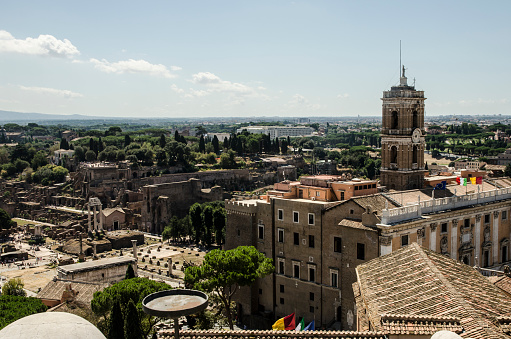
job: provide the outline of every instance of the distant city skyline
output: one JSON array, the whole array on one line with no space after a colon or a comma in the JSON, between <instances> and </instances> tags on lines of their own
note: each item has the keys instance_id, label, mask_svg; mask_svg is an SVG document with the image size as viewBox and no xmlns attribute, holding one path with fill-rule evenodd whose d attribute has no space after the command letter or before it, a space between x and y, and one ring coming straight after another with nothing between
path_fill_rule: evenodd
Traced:
<instances>
[{"instance_id":1,"label":"distant city skyline","mask_svg":"<svg viewBox=\"0 0 511 339\"><path fill-rule=\"evenodd\" d=\"M475 1L432 1L419 3L403 1L265 1L249 2L227 1L207 2L152 1L147 3L111 1L66 2L4 1L0 8L0 110L10 111L134 118L176 118L274 116L289 117L380 116L382 92L399 83L399 41L402 40L402 58L409 84L415 83L417 89L426 91L426 116L451 115L511 114L511 100L508 83L511 75L509 63L511 24L508 19L511 3L503 0L486 3Z\"/></svg>"}]
</instances>

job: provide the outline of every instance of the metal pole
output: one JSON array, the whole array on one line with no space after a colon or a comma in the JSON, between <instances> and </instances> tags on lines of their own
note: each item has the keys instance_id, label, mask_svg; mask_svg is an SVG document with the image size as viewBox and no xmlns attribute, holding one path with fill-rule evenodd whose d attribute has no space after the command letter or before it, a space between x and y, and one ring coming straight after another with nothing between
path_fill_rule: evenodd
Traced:
<instances>
[{"instance_id":1,"label":"metal pole","mask_svg":"<svg viewBox=\"0 0 511 339\"><path fill-rule=\"evenodd\" d=\"M174 318L174 337L175 339L179 339L179 318Z\"/></svg>"}]
</instances>

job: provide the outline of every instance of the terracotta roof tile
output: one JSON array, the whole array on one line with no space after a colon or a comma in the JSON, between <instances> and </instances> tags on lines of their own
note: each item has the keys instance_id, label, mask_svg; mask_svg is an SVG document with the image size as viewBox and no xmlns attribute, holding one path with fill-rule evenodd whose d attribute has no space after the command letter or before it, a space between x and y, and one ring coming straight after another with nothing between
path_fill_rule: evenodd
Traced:
<instances>
[{"instance_id":1,"label":"terracotta roof tile","mask_svg":"<svg viewBox=\"0 0 511 339\"><path fill-rule=\"evenodd\" d=\"M452 327L458 334L462 328L465 332L461 336L473 338L508 338L497 324L497 317L511 317L511 299L473 268L441 255L423 248L414 243L406 247L385 256L379 257L357 267L361 294L371 323L376 330L393 331L397 333L420 332L428 333L434 328Z\"/></svg>"}]
</instances>

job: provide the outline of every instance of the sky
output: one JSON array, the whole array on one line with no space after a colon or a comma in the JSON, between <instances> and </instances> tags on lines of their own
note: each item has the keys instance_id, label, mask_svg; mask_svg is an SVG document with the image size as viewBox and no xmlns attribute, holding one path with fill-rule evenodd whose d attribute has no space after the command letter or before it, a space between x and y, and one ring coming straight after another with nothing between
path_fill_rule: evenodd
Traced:
<instances>
[{"instance_id":1,"label":"sky","mask_svg":"<svg viewBox=\"0 0 511 339\"><path fill-rule=\"evenodd\" d=\"M57 114L79 114L95 116L137 118L181 118L276 116L289 117L340 116L380 116L382 92L399 83L400 48L409 83L426 92L426 115L511 114L510 68L511 54L511 1L320 1L255 0L251 1L57 1L19 1L3 0L0 4L0 110Z\"/></svg>"}]
</instances>

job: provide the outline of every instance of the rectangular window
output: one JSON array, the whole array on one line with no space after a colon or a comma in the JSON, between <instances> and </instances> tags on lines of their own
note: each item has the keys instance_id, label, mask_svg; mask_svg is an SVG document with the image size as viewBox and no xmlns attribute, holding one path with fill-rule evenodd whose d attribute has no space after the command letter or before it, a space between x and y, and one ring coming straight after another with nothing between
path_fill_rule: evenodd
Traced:
<instances>
[{"instance_id":1,"label":"rectangular window","mask_svg":"<svg viewBox=\"0 0 511 339\"><path fill-rule=\"evenodd\" d=\"M320 197L320 191L316 191L316 197Z\"/></svg>"},{"instance_id":2,"label":"rectangular window","mask_svg":"<svg viewBox=\"0 0 511 339\"><path fill-rule=\"evenodd\" d=\"M279 266L278 267L278 272L279 274L283 274L284 276L285 272L285 263L284 259L280 259L279 257L278 262Z\"/></svg>"},{"instance_id":3,"label":"rectangular window","mask_svg":"<svg viewBox=\"0 0 511 339\"><path fill-rule=\"evenodd\" d=\"M309 309L310 313L314 313L314 306L310 306Z\"/></svg>"},{"instance_id":4,"label":"rectangular window","mask_svg":"<svg viewBox=\"0 0 511 339\"><path fill-rule=\"evenodd\" d=\"M336 287L337 289L338 285L338 271L331 271L331 285L332 287Z\"/></svg>"},{"instance_id":5,"label":"rectangular window","mask_svg":"<svg viewBox=\"0 0 511 339\"><path fill-rule=\"evenodd\" d=\"M284 285L281 284L280 287L280 292L283 293L284 293Z\"/></svg>"},{"instance_id":6,"label":"rectangular window","mask_svg":"<svg viewBox=\"0 0 511 339\"><path fill-rule=\"evenodd\" d=\"M401 238L401 246L403 247L408 245L409 243L409 236L407 235L402 235Z\"/></svg>"},{"instance_id":7,"label":"rectangular window","mask_svg":"<svg viewBox=\"0 0 511 339\"><path fill-rule=\"evenodd\" d=\"M284 243L284 229L280 228L278 228L278 242L280 243Z\"/></svg>"},{"instance_id":8,"label":"rectangular window","mask_svg":"<svg viewBox=\"0 0 511 339\"><path fill-rule=\"evenodd\" d=\"M441 226L441 233L447 233L448 231L448 224L446 223L442 223Z\"/></svg>"},{"instance_id":9,"label":"rectangular window","mask_svg":"<svg viewBox=\"0 0 511 339\"><path fill-rule=\"evenodd\" d=\"M294 239L294 245L299 245L299 233L295 232L293 233Z\"/></svg>"},{"instance_id":10,"label":"rectangular window","mask_svg":"<svg viewBox=\"0 0 511 339\"><path fill-rule=\"evenodd\" d=\"M338 253L342 253L342 241L340 237L334 237L334 252Z\"/></svg>"},{"instance_id":11,"label":"rectangular window","mask_svg":"<svg viewBox=\"0 0 511 339\"><path fill-rule=\"evenodd\" d=\"M299 221L299 212L295 211L293 213L293 221L294 223L298 223Z\"/></svg>"},{"instance_id":12,"label":"rectangular window","mask_svg":"<svg viewBox=\"0 0 511 339\"><path fill-rule=\"evenodd\" d=\"M298 263L293 263L293 277L299 279L300 277L300 264Z\"/></svg>"},{"instance_id":13,"label":"rectangular window","mask_svg":"<svg viewBox=\"0 0 511 339\"><path fill-rule=\"evenodd\" d=\"M507 220L507 211L502 211L502 220Z\"/></svg>"},{"instance_id":14,"label":"rectangular window","mask_svg":"<svg viewBox=\"0 0 511 339\"><path fill-rule=\"evenodd\" d=\"M315 266L309 266L309 281L314 282L315 280Z\"/></svg>"},{"instance_id":15,"label":"rectangular window","mask_svg":"<svg viewBox=\"0 0 511 339\"><path fill-rule=\"evenodd\" d=\"M343 190L341 193L341 200L340 198L341 202L343 200L345 200L345 193Z\"/></svg>"},{"instance_id":16,"label":"rectangular window","mask_svg":"<svg viewBox=\"0 0 511 339\"><path fill-rule=\"evenodd\" d=\"M264 239L264 225L258 225L258 238L260 239Z\"/></svg>"},{"instance_id":17,"label":"rectangular window","mask_svg":"<svg viewBox=\"0 0 511 339\"><path fill-rule=\"evenodd\" d=\"M308 224L310 225L314 225L315 223L315 217L314 213L309 213L308 216Z\"/></svg>"},{"instance_id":18,"label":"rectangular window","mask_svg":"<svg viewBox=\"0 0 511 339\"><path fill-rule=\"evenodd\" d=\"M486 214L485 216L484 214L484 223L490 223L490 214Z\"/></svg>"},{"instance_id":19,"label":"rectangular window","mask_svg":"<svg viewBox=\"0 0 511 339\"><path fill-rule=\"evenodd\" d=\"M261 296L263 292L262 289L259 288L259 293Z\"/></svg>"},{"instance_id":20,"label":"rectangular window","mask_svg":"<svg viewBox=\"0 0 511 339\"><path fill-rule=\"evenodd\" d=\"M354 214L354 210L352 209L351 208L349 212L351 216L352 215Z\"/></svg>"},{"instance_id":21,"label":"rectangular window","mask_svg":"<svg viewBox=\"0 0 511 339\"><path fill-rule=\"evenodd\" d=\"M470 219L465 219L464 222L464 228L469 228L470 226Z\"/></svg>"},{"instance_id":22,"label":"rectangular window","mask_svg":"<svg viewBox=\"0 0 511 339\"><path fill-rule=\"evenodd\" d=\"M310 291L309 296L310 301L314 301L314 294L315 293L311 292Z\"/></svg>"},{"instance_id":23,"label":"rectangular window","mask_svg":"<svg viewBox=\"0 0 511 339\"><path fill-rule=\"evenodd\" d=\"M309 235L309 246L310 248L314 248L315 246L315 242L314 235Z\"/></svg>"},{"instance_id":24,"label":"rectangular window","mask_svg":"<svg viewBox=\"0 0 511 339\"><path fill-rule=\"evenodd\" d=\"M283 220L283 211L282 209L278 209L278 220Z\"/></svg>"},{"instance_id":25,"label":"rectangular window","mask_svg":"<svg viewBox=\"0 0 511 339\"><path fill-rule=\"evenodd\" d=\"M280 298L280 304L284 304L284 298Z\"/></svg>"},{"instance_id":26,"label":"rectangular window","mask_svg":"<svg viewBox=\"0 0 511 339\"><path fill-rule=\"evenodd\" d=\"M365 260L365 244L359 243L357 243L357 259L361 260Z\"/></svg>"}]
</instances>

